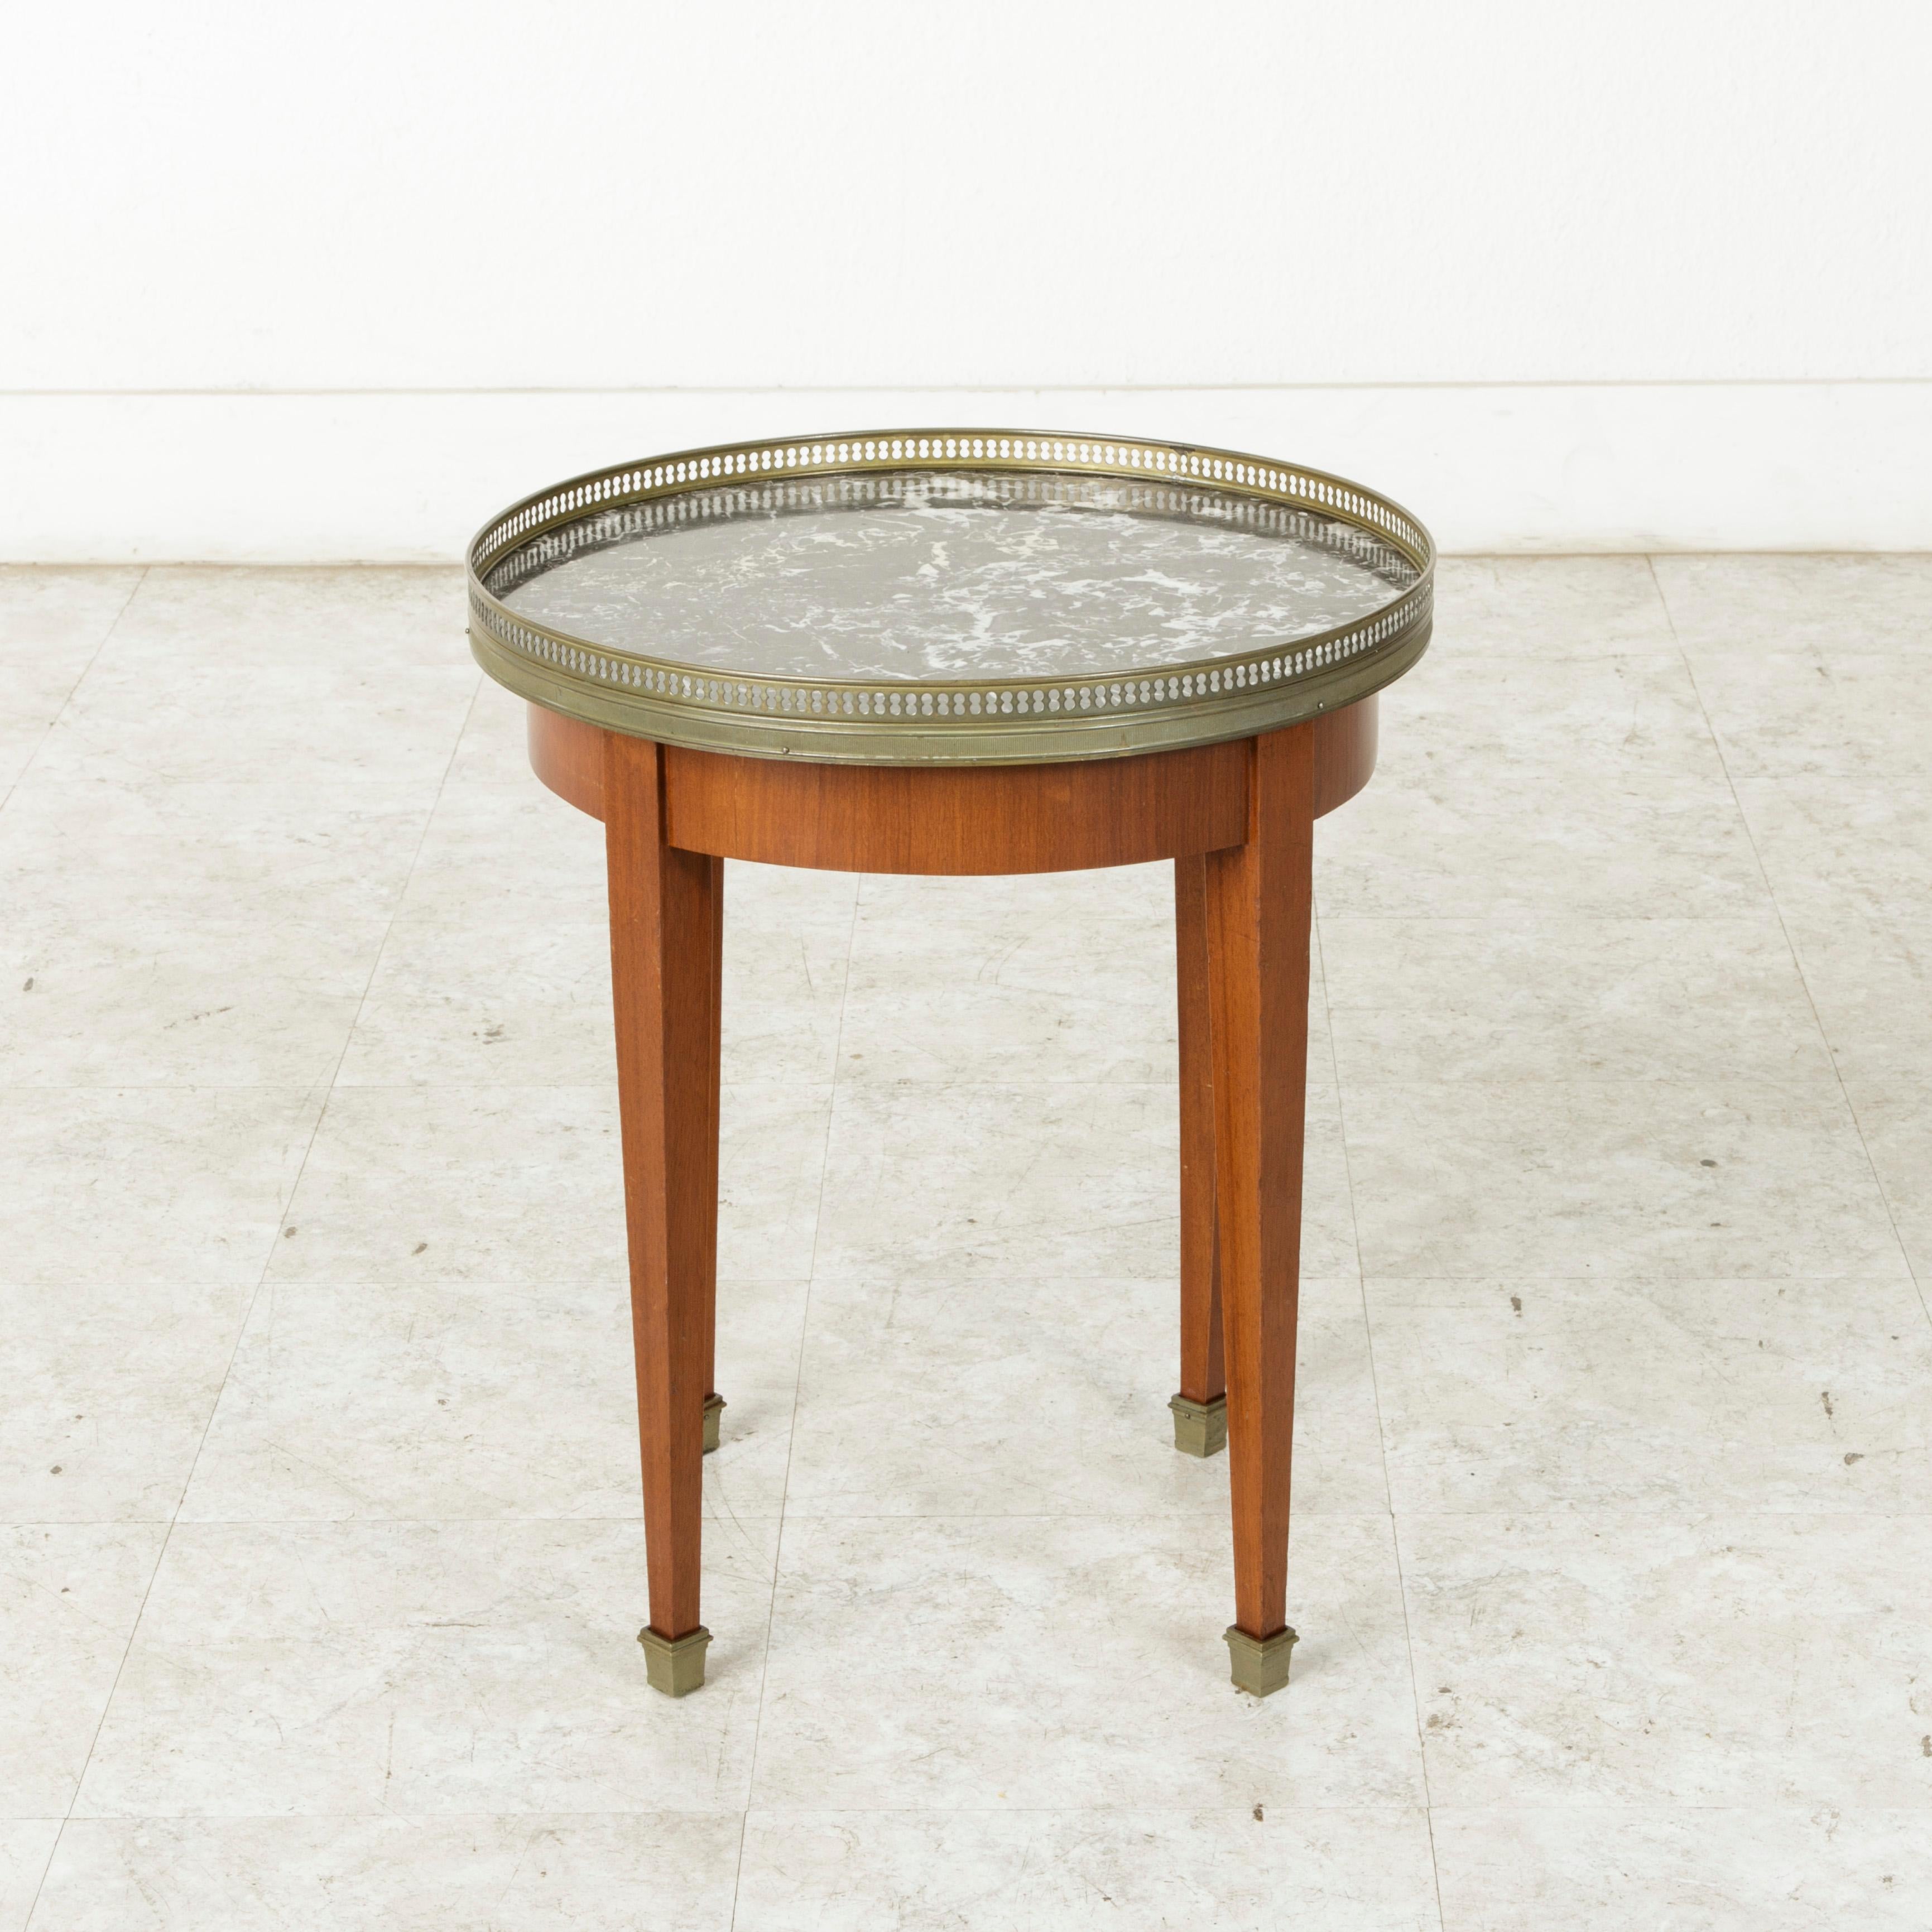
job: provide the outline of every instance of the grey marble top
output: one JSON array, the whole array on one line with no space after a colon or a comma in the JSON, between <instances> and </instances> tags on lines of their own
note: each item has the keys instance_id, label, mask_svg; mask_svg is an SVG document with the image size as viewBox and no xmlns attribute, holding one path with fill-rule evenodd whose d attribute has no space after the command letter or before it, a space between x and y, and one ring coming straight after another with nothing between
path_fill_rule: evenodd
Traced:
<instances>
[{"instance_id":1,"label":"grey marble top","mask_svg":"<svg viewBox=\"0 0 1932 1932\"><path fill-rule=\"evenodd\" d=\"M1408 560L1357 527L1288 507L1174 483L1091 476L950 470L779 480L704 490L590 515L512 551L488 572L487 587L513 611L593 645L732 675L896 681L1075 676L1204 663L1314 636L1384 609L1418 580Z\"/></svg>"}]
</instances>

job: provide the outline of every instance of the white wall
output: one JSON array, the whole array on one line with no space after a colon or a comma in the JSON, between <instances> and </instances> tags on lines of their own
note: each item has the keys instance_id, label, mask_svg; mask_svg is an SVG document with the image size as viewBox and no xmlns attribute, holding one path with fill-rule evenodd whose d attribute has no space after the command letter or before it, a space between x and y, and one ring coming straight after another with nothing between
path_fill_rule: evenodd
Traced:
<instances>
[{"instance_id":1,"label":"white wall","mask_svg":"<svg viewBox=\"0 0 1932 1932\"><path fill-rule=\"evenodd\" d=\"M1922 4L1377 5L1078 4L503 4L21 8L7 16L0 133L0 555L47 558L446 557L499 502L566 472L682 443L796 428L904 422L1039 422L1217 439L1352 471L1407 500L1452 548L1932 547L1932 134L1923 99L1932 40Z\"/></svg>"}]
</instances>

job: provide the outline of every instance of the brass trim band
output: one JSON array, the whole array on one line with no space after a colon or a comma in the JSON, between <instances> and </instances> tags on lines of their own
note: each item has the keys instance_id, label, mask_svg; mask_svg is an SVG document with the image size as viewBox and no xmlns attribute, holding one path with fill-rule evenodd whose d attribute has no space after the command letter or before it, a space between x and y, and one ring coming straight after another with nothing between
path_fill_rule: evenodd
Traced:
<instances>
[{"instance_id":1,"label":"brass trim band","mask_svg":"<svg viewBox=\"0 0 1932 1932\"><path fill-rule=\"evenodd\" d=\"M1345 478L1242 453L1149 441L1013 430L928 429L874 431L719 446L613 466L534 494L486 524L469 548L470 634L476 660L490 676L528 700L609 729L693 748L855 764L1017 763L1129 755L1270 731L1354 701L1400 676L1426 648L1432 618L1434 547L1426 530L1396 504ZM735 676L595 644L512 612L486 586L491 572L509 554L560 528L638 504L674 519L688 498L693 513L716 514L700 500L791 480L939 469L1108 476L1155 487L1150 504L1174 488L1225 504L1233 521L1273 521L1283 508L1360 530L1366 549L1400 560L1415 580L1378 611L1322 634L1190 664L1153 666L1079 678L890 680Z\"/></svg>"}]
</instances>

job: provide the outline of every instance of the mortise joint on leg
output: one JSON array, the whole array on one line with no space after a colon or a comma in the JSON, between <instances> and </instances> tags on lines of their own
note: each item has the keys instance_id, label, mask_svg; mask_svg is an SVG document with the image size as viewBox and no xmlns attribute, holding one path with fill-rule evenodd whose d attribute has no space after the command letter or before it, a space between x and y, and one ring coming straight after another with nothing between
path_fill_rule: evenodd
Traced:
<instances>
[{"instance_id":1,"label":"mortise joint on leg","mask_svg":"<svg viewBox=\"0 0 1932 1932\"><path fill-rule=\"evenodd\" d=\"M704 1408L703 1435L703 1452L708 1454L718 1449L720 1438L720 1416L726 1405L724 1397L713 1392L706 1397Z\"/></svg>"},{"instance_id":2,"label":"mortise joint on leg","mask_svg":"<svg viewBox=\"0 0 1932 1932\"><path fill-rule=\"evenodd\" d=\"M1230 1626L1223 1634L1231 1658L1231 1681L1238 1688L1258 1697L1264 1697L1286 1686L1288 1681L1291 1652L1298 1640L1296 1631L1287 1627L1268 1638L1257 1639L1236 1626Z\"/></svg>"},{"instance_id":3,"label":"mortise joint on leg","mask_svg":"<svg viewBox=\"0 0 1932 1932\"><path fill-rule=\"evenodd\" d=\"M1178 1450L1199 1457L1211 1456L1225 1448L1227 1438L1226 1399L1225 1394L1203 1404L1176 1394L1168 1405L1174 1416L1174 1444Z\"/></svg>"},{"instance_id":4,"label":"mortise joint on leg","mask_svg":"<svg viewBox=\"0 0 1932 1932\"><path fill-rule=\"evenodd\" d=\"M710 1631L702 1626L676 1640L665 1638L647 1625L638 1633L638 1640L645 1652L648 1682L652 1688L672 1697L682 1696L701 1687L704 1682L706 1650L711 1640Z\"/></svg>"}]
</instances>

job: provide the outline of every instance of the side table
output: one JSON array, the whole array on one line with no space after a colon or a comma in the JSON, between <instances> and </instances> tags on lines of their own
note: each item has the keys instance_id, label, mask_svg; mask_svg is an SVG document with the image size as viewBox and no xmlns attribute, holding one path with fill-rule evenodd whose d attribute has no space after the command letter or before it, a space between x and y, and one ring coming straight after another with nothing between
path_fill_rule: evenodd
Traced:
<instances>
[{"instance_id":1,"label":"side table","mask_svg":"<svg viewBox=\"0 0 1932 1932\"><path fill-rule=\"evenodd\" d=\"M471 640L483 668L528 700L531 761L545 785L605 824L618 1072L647 1547L650 1622L640 1635L652 1684L675 1696L701 1685L709 1635L700 1618L701 1460L720 1426L714 1364L724 860L862 872L982 876L1171 861L1174 865L1180 1102L1180 1389L1172 1402L1178 1449L1230 1454L1236 1620L1226 1632L1234 1683L1259 1696L1285 1685L1294 1642L1286 1601L1314 822L1366 784L1376 758L1377 692L1421 656L1430 636L1433 548L1421 526L1388 499L1340 478L1259 457L1136 440L1018 430L898 430L733 445L617 466L528 498L487 525L470 548Z\"/></svg>"}]
</instances>

